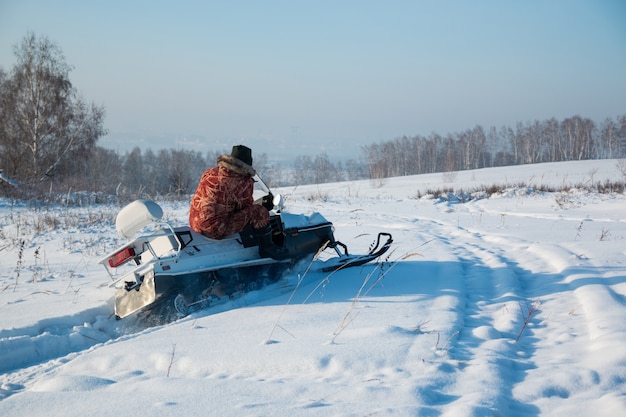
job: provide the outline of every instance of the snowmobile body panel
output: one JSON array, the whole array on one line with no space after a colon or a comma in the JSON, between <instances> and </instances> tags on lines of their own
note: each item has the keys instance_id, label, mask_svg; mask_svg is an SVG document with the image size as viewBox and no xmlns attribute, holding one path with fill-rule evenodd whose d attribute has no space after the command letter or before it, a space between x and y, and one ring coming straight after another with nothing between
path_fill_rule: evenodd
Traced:
<instances>
[{"instance_id":1,"label":"snowmobile body panel","mask_svg":"<svg viewBox=\"0 0 626 417\"><path fill-rule=\"evenodd\" d=\"M272 274L285 270L296 261L314 254L328 241L334 241L331 223L317 213L311 216L274 214L271 219L275 242L287 248L290 255L289 259L279 261L275 259L260 257L258 245L250 230L219 240L210 239L186 226L174 228L165 223L156 224L158 228L154 233L135 238L100 261L105 267L114 280L110 286L115 287L115 315L120 319L139 311L176 291L178 293L190 293L189 288L200 292L215 280L233 287L268 272L270 266L278 264L282 268L272 268ZM140 215L144 216L145 209L141 208ZM191 299L194 294L189 294L186 298Z\"/></svg>"},{"instance_id":2,"label":"snowmobile body panel","mask_svg":"<svg viewBox=\"0 0 626 417\"><path fill-rule=\"evenodd\" d=\"M289 215L285 220L286 224L284 230L285 242L284 246L288 249L289 253L306 254L314 254L323 246L333 246L335 242L332 223L326 220L320 213L315 213L308 217Z\"/></svg>"},{"instance_id":3,"label":"snowmobile body panel","mask_svg":"<svg viewBox=\"0 0 626 417\"><path fill-rule=\"evenodd\" d=\"M275 244L286 249L289 255L288 259L278 260L261 256L256 238L251 228L221 240L214 240L192 230L188 226L174 227L167 223L159 222L161 210L155 203L138 200L121 209L118 230L121 236L127 236L140 225L145 225L154 220L154 232L133 239L99 261L105 268L113 280L110 286L115 288L115 314L119 319L144 310L156 309L156 305L165 305L176 296L187 304L197 303L197 296L217 289L227 294L253 289L266 282L272 282L280 278L286 270L300 260L313 257L327 247L334 248L337 255L337 262L327 263L327 268L345 267L369 262L387 250L391 242L391 235L382 248L370 251L368 255L357 257L347 254L347 248L340 242L335 241L332 224L319 213L305 215L271 212L272 239ZM344 248L344 255L339 251L338 246Z\"/></svg>"}]
</instances>

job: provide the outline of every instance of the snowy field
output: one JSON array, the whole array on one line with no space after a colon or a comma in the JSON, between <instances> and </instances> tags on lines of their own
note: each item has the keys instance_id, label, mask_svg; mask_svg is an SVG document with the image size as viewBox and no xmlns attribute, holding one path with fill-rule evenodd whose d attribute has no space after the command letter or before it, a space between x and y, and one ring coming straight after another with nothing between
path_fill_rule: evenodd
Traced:
<instances>
[{"instance_id":1,"label":"snowy field","mask_svg":"<svg viewBox=\"0 0 626 417\"><path fill-rule=\"evenodd\" d=\"M615 161L587 161L462 172L281 189L289 212L308 214L317 210L335 224L335 235L355 253L365 252L379 231L392 232L395 241L388 257L373 265L328 274L308 272L303 264L275 284L218 307L198 312L168 325L147 328L135 318L114 320L110 279L97 261L125 241L116 236L113 221L118 207L50 208L36 210L0 198L0 417L103 416L507 416L617 417L626 415L626 194L564 193L532 192L539 185L565 186L624 180ZM428 199L425 191L452 187L467 190L495 184L512 186L503 194L464 203ZM177 225L187 222L187 203L161 203L167 219Z\"/></svg>"}]
</instances>

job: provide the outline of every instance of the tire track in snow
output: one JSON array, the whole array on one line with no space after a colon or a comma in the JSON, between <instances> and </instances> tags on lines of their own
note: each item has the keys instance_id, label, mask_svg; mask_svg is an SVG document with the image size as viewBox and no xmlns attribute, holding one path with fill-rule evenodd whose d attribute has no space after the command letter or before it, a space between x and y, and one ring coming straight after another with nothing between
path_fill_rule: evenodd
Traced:
<instances>
[{"instance_id":1,"label":"tire track in snow","mask_svg":"<svg viewBox=\"0 0 626 417\"><path fill-rule=\"evenodd\" d=\"M118 321L111 317L108 306L83 311L71 316L47 318L31 326L23 328L0 330L0 355L2 359L0 365L0 400L25 389L29 383L65 364L82 354L105 344L124 340L150 330L136 320Z\"/></svg>"},{"instance_id":2,"label":"tire track in snow","mask_svg":"<svg viewBox=\"0 0 626 417\"><path fill-rule=\"evenodd\" d=\"M535 350L531 342L522 347L515 343L516 333L521 326L521 318L517 313L518 302L525 299L524 274L513 260L506 256L510 247L491 248L481 234L466 231L457 227L438 223L440 236L449 236L445 241L451 253L457 258L463 269L463 283L462 292L464 311L459 313L458 337L453 339L448 351L449 357L460 364L454 379L445 389L446 395L458 399L443 406L444 415L483 415L508 409L508 416L536 414L534 407L519 402L514 396L513 391L516 384L524 379L526 370L534 366L530 360ZM464 246L456 244L455 239L464 242ZM471 396L460 394L472 392Z\"/></svg>"},{"instance_id":3,"label":"tire track in snow","mask_svg":"<svg viewBox=\"0 0 626 417\"><path fill-rule=\"evenodd\" d=\"M548 245L532 244L526 254L540 260L551 273L543 276L542 282L534 282L533 291L542 300L542 308L545 312L545 324L534 331L538 342L537 361L544 363L550 362L558 372L546 372L539 369L531 370L525 382L517 388L517 395L527 401L537 402L550 397L563 399L546 412L550 414L569 414L573 411L595 415L592 402L608 391L617 389L615 402L619 403L619 386L624 383L624 364L626 360L626 352L623 348L623 341L626 336L626 295L624 289L626 271L624 267L610 267L586 258L561 245ZM590 404L588 410L570 410L567 399L584 398L583 402ZM557 329L551 329L551 318L560 325ZM571 381L577 381L573 390ZM573 402L579 404L581 399Z\"/></svg>"},{"instance_id":4,"label":"tire track in snow","mask_svg":"<svg viewBox=\"0 0 626 417\"><path fill-rule=\"evenodd\" d=\"M460 336L455 348L465 347L468 352L468 366L459 373L456 382L459 392L482 391L473 399L464 399L449 406L450 414L471 408L479 415L488 412L507 410L507 415L570 414L574 411L567 400L571 398L590 404L605 392L624 383L623 365L626 361L626 353L621 348L626 332L626 292L624 288L625 267L608 267L599 259L598 264L575 251L575 246L566 242L529 242L509 236L505 237L450 227L450 235L458 234L467 246L456 248L455 252L464 262L466 273L467 320L465 337ZM536 314L529 318L529 308L538 307ZM529 327L524 326L524 319L529 319ZM594 412L591 404L587 412ZM455 395L453 386L449 394ZM472 312L472 302L477 305ZM534 364L545 364L540 368Z\"/></svg>"},{"instance_id":5,"label":"tire track in snow","mask_svg":"<svg viewBox=\"0 0 626 417\"><path fill-rule=\"evenodd\" d=\"M598 414L593 405L613 387L615 410L623 409L624 366L626 354L621 343L626 335L626 267L607 267L606 258L598 253L599 265L575 251L576 245L559 239L563 227L571 227L573 241L581 218L536 214L532 210L525 214L496 210L488 213L473 203L453 208L442 204L434 209L440 212L429 217L428 207L412 216L395 215L392 203L369 208L371 218L379 218L381 227L391 225L394 230L394 241L406 248L412 242L436 239L447 247L446 253L432 252L450 262L462 265L464 285L457 287L464 311L458 312L456 322L446 328L459 330L458 337L452 338L444 355L422 366L424 379L413 373L411 382L417 403L425 407L416 415L503 415L512 416ZM538 242L524 240L515 232L525 227L543 227L547 236ZM428 348L415 337L406 362L415 361ZM538 312L532 316L528 327L524 328L525 315L534 302L540 303ZM590 404L583 411L567 404ZM445 279L445 273L440 271L439 279ZM468 230L459 226L470 224ZM426 247L422 252L429 258ZM519 342L514 341L521 332ZM451 215L441 215L444 210ZM551 231L557 232L553 239Z\"/></svg>"},{"instance_id":6,"label":"tire track in snow","mask_svg":"<svg viewBox=\"0 0 626 417\"><path fill-rule=\"evenodd\" d=\"M151 321L139 315L134 315L123 320L116 320L110 312L111 306L101 306L69 316L53 317L42 320L28 327L0 330L0 400L26 389L44 376L84 354L109 344L123 342L158 330L172 323L163 323L156 325ZM248 293L242 297L223 304L216 304L201 311L201 315L210 315L240 307L244 303L253 303L261 301L284 291L285 282L264 289ZM190 320L194 316L190 315L178 321Z\"/></svg>"},{"instance_id":7,"label":"tire track in snow","mask_svg":"<svg viewBox=\"0 0 626 417\"><path fill-rule=\"evenodd\" d=\"M535 408L521 403L513 397L514 385L525 377L526 370L534 366L530 360L535 350L530 342L522 348L514 342L522 323L517 304L526 298L523 282L526 274L506 254L513 249L518 249L519 245L507 241L491 242L480 234L467 231L453 225L421 216L411 217L394 214L388 210L378 215L382 224L393 224L396 231L406 230L411 236L401 236L414 242L415 222L423 223L418 240L444 246L444 254L437 251L437 280L445 282L444 287L449 288L447 296L436 296L430 309L440 315L427 323L438 335L435 348L431 348L420 337L416 337L407 352L407 363L414 363L422 358L420 369L412 377L413 390L416 401L420 406L420 415L443 412L452 415L478 415L491 414L496 410L509 410L511 415L525 416L538 413ZM436 356L424 357L424 351L434 351ZM468 247L454 242L456 237L462 243L472 242ZM461 395L467 391L476 393L470 397Z\"/></svg>"}]
</instances>

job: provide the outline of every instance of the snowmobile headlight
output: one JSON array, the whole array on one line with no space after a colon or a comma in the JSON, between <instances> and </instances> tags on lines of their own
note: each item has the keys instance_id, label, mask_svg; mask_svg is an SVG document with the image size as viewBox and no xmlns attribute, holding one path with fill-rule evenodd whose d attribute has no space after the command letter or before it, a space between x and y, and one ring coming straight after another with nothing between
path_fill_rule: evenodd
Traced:
<instances>
[{"instance_id":1,"label":"snowmobile headlight","mask_svg":"<svg viewBox=\"0 0 626 417\"><path fill-rule=\"evenodd\" d=\"M275 195L272 202L275 209L276 207L278 211L281 211L284 207L284 197L280 194L276 194L278 195Z\"/></svg>"}]
</instances>

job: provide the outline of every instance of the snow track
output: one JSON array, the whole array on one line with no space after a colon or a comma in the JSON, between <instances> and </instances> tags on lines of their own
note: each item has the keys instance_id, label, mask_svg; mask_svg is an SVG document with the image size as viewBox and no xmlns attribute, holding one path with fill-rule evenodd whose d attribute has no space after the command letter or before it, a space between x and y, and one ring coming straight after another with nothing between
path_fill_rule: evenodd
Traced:
<instances>
[{"instance_id":1,"label":"snow track","mask_svg":"<svg viewBox=\"0 0 626 417\"><path fill-rule=\"evenodd\" d=\"M496 410L507 416L540 414L540 406L550 403L548 415L580 412L580 404L573 408L566 400L576 396L586 405L584 415L598 414L592 401L624 381L623 369L618 365L626 360L626 354L615 355L626 335L623 317L626 317L624 283L625 269L592 264L585 255L575 252L569 244L529 242L511 236L486 238L479 232L437 222L436 228L428 228L432 233L450 237L444 241L463 266L464 310L459 316L459 336L453 340L448 350L448 358L460 364L448 384L442 388L440 395L455 398L465 394L461 400L452 401L443 408L442 415L489 415ZM594 370L602 359L618 368L602 377ZM623 399L616 395L608 401L618 409L624 405ZM549 362L555 371L547 374L540 366ZM567 328L554 328L551 319L560 324L566 322ZM572 260L580 265L572 268ZM575 381L575 389L571 389L571 381Z\"/></svg>"},{"instance_id":2,"label":"snow track","mask_svg":"<svg viewBox=\"0 0 626 417\"><path fill-rule=\"evenodd\" d=\"M29 388L32 382L54 373L57 368L83 355L92 354L94 350L113 343L124 343L131 339L156 331L163 325L153 326L151 321L134 316L121 320L115 319L111 312L112 307L108 305L102 307L83 311L72 316L47 318L32 326L0 331L0 352L3 360L0 364L0 400L22 390ZM278 282L262 290L252 292L207 308L197 313L203 315L216 314L258 302L268 297L272 297L291 289L289 285L283 282Z\"/></svg>"},{"instance_id":3,"label":"snow track","mask_svg":"<svg viewBox=\"0 0 626 417\"><path fill-rule=\"evenodd\" d=\"M577 245L582 229L598 225L576 216L545 215L535 216L530 211L510 216L498 211L486 212L478 204L454 207L440 206L436 211L447 211L449 216L429 214L414 218L394 215L393 208L379 218L399 230L421 229L419 240L430 243L419 249L421 253L437 253L437 262L418 262L414 267L428 271L430 277L440 282L441 288L427 288L435 301L425 309L437 312L437 319L430 318L418 331L411 351L419 352L425 368L412 377L415 400L424 406L418 416L438 412L442 415L491 415L497 410L501 415L514 416L537 415L543 413L565 415L581 408L591 414L599 413L593 404L608 389L613 389L625 381L623 363L626 355L615 355L626 335L624 322L626 299L625 268L607 266L599 253L578 251L586 245ZM536 222L547 223L547 239L540 241L527 240L517 230ZM613 411L624 406L623 399L617 394L607 399ZM599 361L615 370L602 377L595 369ZM418 339L437 333L436 345L428 347ZM563 234L563 229L572 237L571 241L553 241L551 233ZM401 237L396 236L396 242L409 252ZM575 408L569 405L572 398L580 400ZM447 292L447 296L437 296L437 291ZM424 355L428 350L435 355ZM544 369L547 363L552 371Z\"/></svg>"},{"instance_id":4,"label":"snow track","mask_svg":"<svg viewBox=\"0 0 626 417\"><path fill-rule=\"evenodd\" d=\"M522 346L515 341L522 326L523 317L517 314L519 307L529 303L524 286L524 274L513 260L506 257L513 245L503 245L502 241L497 249L489 246L479 234L448 226L441 228L441 235L450 235L448 251L455 256L462 267L462 300L463 310L458 313L458 336L452 339L447 351L447 360L459 363L453 378L443 392L451 398L460 398L444 406L441 415L488 415L497 409L505 415L532 415L537 411L531 406L522 403L512 395L514 386L522 381L527 370L533 366L531 359L534 349L532 340L526 339ZM463 396L467 391L474 394ZM462 246L453 242L463 242Z\"/></svg>"},{"instance_id":5,"label":"snow track","mask_svg":"<svg viewBox=\"0 0 626 417\"><path fill-rule=\"evenodd\" d=\"M72 316L47 318L34 325L22 328L4 329L0 331L0 350L3 359L0 363L1 381L0 399L26 387L29 382L72 360L79 355L98 346L117 339L126 334L137 332L142 330L135 321L119 322L112 318L109 305L98 308L86 310Z\"/></svg>"}]
</instances>

